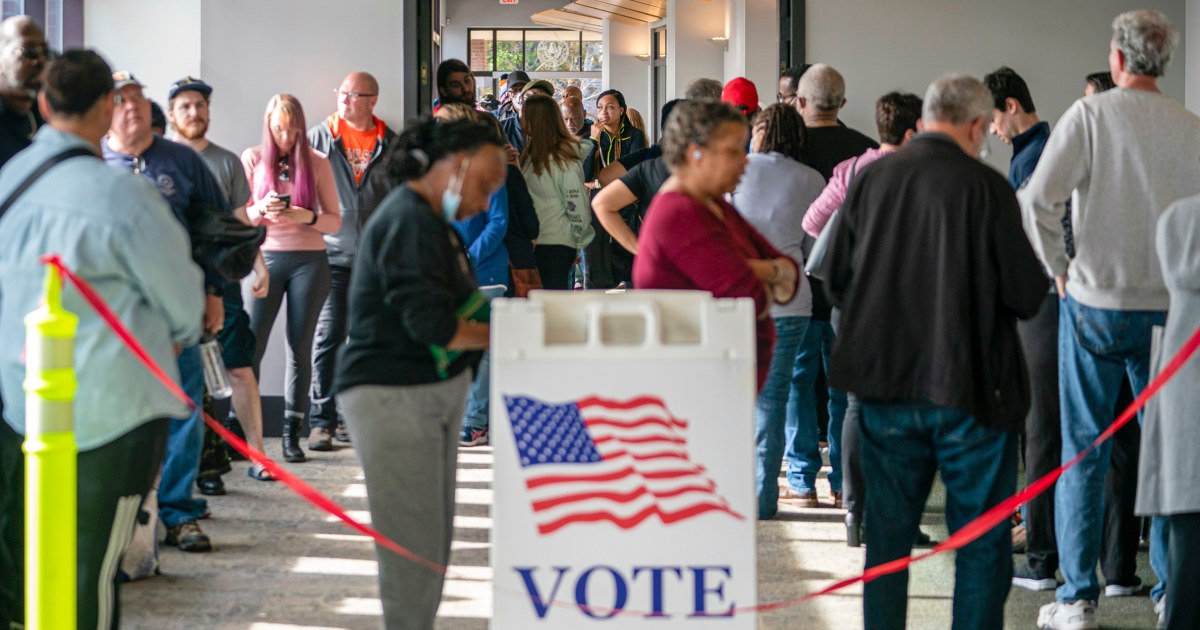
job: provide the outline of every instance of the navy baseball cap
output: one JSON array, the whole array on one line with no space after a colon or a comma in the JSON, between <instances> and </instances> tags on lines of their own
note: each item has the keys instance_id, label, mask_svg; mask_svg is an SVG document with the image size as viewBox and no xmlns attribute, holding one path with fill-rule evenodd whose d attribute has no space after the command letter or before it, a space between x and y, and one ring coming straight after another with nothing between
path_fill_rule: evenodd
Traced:
<instances>
[{"instance_id":1,"label":"navy baseball cap","mask_svg":"<svg viewBox=\"0 0 1200 630\"><path fill-rule=\"evenodd\" d=\"M202 80L194 77L187 76L175 82L170 88L168 96L168 100L172 100L180 93L184 91L193 90L202 94L206 99L210 97L213 90L211 86Z\"/></svg>"}]
</instances>

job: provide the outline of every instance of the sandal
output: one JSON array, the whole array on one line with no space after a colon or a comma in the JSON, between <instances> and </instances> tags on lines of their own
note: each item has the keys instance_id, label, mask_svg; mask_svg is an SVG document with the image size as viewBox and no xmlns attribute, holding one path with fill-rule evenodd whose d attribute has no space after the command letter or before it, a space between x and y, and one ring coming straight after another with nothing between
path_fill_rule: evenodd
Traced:
<instances>
[{"instance_id":1,"label":"sandal","mask_svg":"<svg viewBox=\"0 0 1200 630\"><path fill-rule=\"evenodd\" d=\"M276 481L276 478L268 472L262 464L256 463L248 469L248 476L260 481Z\"/></svg>"}]
</instances>

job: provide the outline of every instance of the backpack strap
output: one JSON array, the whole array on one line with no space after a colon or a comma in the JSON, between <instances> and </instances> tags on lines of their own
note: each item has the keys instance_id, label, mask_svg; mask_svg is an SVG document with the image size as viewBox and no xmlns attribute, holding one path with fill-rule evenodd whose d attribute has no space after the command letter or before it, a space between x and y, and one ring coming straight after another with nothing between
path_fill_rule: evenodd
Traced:
<instances>
[{"instance_id":1,"label":"backpack strap","mask_svg":"<svg viewBox=\"0 0 1200 630\"><path fill-rule=\"evenodd\" d=\"M2 217L6 212L38 179L55 166L62 162L75 157L89 156L97 157L94 151L81 147L73 147L57 154L47 160L26 177L0 206L0 217Z\"/></svg>"}]
</instances>

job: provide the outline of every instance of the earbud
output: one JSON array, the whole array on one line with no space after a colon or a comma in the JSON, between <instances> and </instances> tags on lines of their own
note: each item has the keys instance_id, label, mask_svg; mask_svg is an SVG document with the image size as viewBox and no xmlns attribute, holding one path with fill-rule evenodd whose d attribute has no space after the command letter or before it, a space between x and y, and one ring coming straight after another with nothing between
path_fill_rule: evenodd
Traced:
<instances>
[{"instance_id":1,"label":"earbud","mask_svg":"<svg viewBox=\"0 0 1200 630\"><path fill-rule=\"evenodd\" d=\"M699 161L702 159L702 155L701 151L695 149L692 153L692 158L697 161Z\"/></svg>"}]
</instances>

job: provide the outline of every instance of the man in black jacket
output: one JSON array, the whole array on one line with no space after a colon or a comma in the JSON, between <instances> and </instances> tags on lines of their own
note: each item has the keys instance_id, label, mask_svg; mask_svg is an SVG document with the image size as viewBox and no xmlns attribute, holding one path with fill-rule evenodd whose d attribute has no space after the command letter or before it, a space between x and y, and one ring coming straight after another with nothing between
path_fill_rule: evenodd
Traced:
<instances>
[{"instance_id":1,"label":"man in black jacket","mask_svg":"<svg viewBox=\"0 0 1200 630\"><path fill-rule=\"evenodd\" d=\"M841 228L833 246L828 291L843 312L830 375L831 386L854 393L862 401L861 434L863 463L868 481L867 514L887 514L887 519L866 520L867 566L875 566L909 555L934 475L939 469L947 487L947 523L952 533L1015 491L1017 439L1029 405L1029 388L1015 320L1035 316L1045 295L1045 277L1022 228L1016 197L1003 177L973 158L982 146L994 106L988 89L975 78L952 75L938 79L926 93L923 116L926 130L888 160L881 160L859 171L847 194ZM1003 628L1003 606L1013 571L1007 523L992 530L957 553L953 628ZM906 616L907 574L903 572L871 581L864 589L865 628L902 627Z\"/></svg>"},{"instance_id":2,"label":"man in black jacket","mask_svg":"<svg viewBox=\"0 0 1200 630\"><path fill-rule=\"evenodd\" d=\"M373 114L378 101L379 84L373 76L365 72L354 72L347 76L337 90L337 112L309 130L307 136L311 147L328 155L337 186L342 223L339 232L325 236L331 272L331 289L320 314L314 338L309 447L312 451L330 451L335 433L339 441L350 441L340 419L333 391L336 355L347 334L347 294L352 264L358 248L359 235L370 214L385 195L386 177L372 177L373 170L381 166L386 148L395 139L395 133Z\"/></svg>"}]
</instances>

